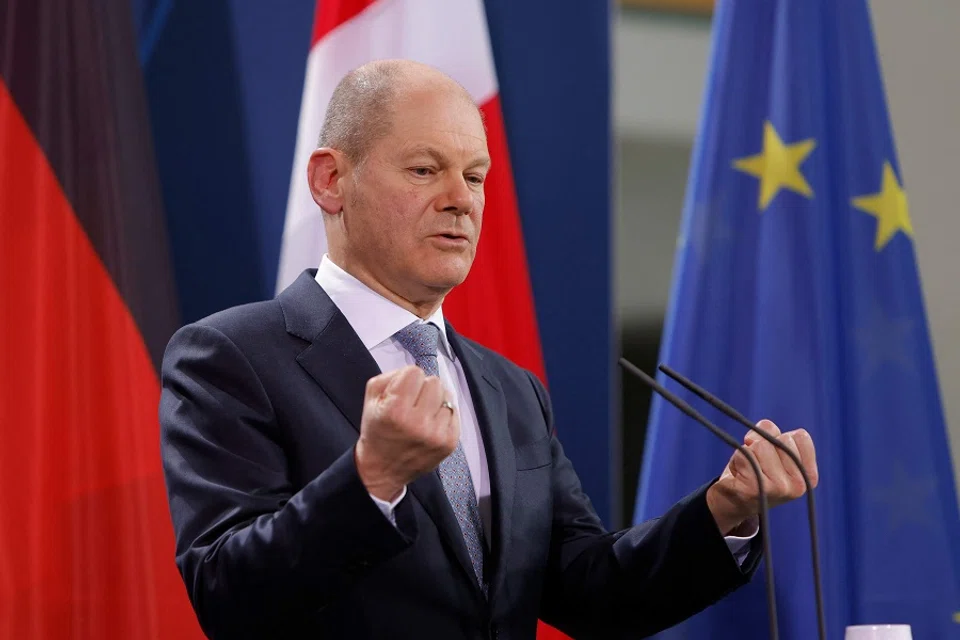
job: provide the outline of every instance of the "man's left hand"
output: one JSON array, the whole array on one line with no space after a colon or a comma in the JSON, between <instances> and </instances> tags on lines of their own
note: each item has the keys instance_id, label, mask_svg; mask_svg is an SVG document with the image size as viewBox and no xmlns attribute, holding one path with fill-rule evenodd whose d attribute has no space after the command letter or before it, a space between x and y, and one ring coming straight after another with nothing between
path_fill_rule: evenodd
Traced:
<instances>
[{"instance_id":1,"label":"man's left hand","mask_svg":"<svg viewBox=\"0 0 960 640\"><path fill-rule=\"evenodd\" d=\"M731 458L718 481L708 489L706 496L708 506L722 534L729 535L746 523L754 522L759 512L759 493L757 479L749 462L738 450ZM802 475L788 455L778 449L751 430L744 439L745 447L755 458L762 474L765 494L770 508L796 499L804 495L806 488ZM761 420L756 426L781 442L797 455L807 471L812 487L816 487L819 479L814 444L809 434L803 428L782 434L777 426L769 420Z\"/></svg>"}]
</instances>

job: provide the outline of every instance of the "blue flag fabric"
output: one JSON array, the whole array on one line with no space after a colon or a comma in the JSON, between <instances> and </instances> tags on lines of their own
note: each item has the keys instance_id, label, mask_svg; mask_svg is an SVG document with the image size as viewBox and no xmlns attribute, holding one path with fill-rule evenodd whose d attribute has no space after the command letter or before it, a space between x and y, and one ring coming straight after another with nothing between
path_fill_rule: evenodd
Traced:
<instances>
[{"instance_id":1,"label":"blue flag fabric","mask_svg":"<svg viewBox=\"0 0 960 640\"><path fill-rule=\"evenodd\" d=\"M807 428L817 445L821 482L817 493L828 638L843 638L845 624L908 623L916 639L960 638L960 521L945 428L917 268L912 220L892 137L867 5L864 0L719 0L715 14L710 74L688 185L661 358L753 419L770 418L783 430ZM666 402L653 399L635 516L636 522L662 513L677 499L720 472L732 452ZM802 499L771 512L773 553L781 638L798 640L818 637L805 503ZM767 638L763 570L749 585L691 619L661 634L661 638ZM745 431L684 391L680 395L741 438ZM660 374L661 381L673 391L681 388Z\"/></svg>"}]
</instances>

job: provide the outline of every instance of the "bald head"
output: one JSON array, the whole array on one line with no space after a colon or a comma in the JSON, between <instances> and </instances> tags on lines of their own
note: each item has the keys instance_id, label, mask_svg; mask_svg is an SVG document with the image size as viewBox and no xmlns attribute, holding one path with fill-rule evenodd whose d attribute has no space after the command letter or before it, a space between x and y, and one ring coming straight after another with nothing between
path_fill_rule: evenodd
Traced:
<instances>
[{"instance_id":1,"label":"bald head","mask_svg":"<svg viewBox=\"0 0 960 640\"><path fill-rule=\"evenodd\" d=\"M372 144L390 132L396 104L399 98L421 91L449 92L475 104L468 91L450 77L433 67L409 60L379 60L368 63L349 72L336 86L328 106L318 142L319 147L335 148L342 152L356 165L361 164Z\"/></svg>"}]
</instances>

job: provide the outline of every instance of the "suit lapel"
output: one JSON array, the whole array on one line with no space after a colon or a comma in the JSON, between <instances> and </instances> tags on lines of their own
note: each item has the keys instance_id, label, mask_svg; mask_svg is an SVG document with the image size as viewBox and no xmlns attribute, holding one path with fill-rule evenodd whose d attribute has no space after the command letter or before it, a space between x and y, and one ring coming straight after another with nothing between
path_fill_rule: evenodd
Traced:
<instances>
[{"instance_id":1,"label":"suit lapel","mask_svg":"<svg viewBox=\"0 0 960 640\"><path fill-rule=\"evenodd\" d=\"M507 425L507 414L504 394L497 378L486 365L480 352L456 334L452 327L447 324L447 335L455 353L460 361L468 383L484 443L491 484L491 497L493 504L492 540L488 542L491 551L489 560L495 570L491 575L488 571L490 590L490 600L494 597L504 576L509 550L512 512L516 475L516 464L513 444Z\"/></svg>"},{"instance_id":2,"label":"suit lapel","mask_svg":"<svg viewBox=\"0 0 960 640\"><path fill-rule=\"evenodd\" d=\"M310 343L297 357L298 362L320 386L359 433L367 380L381 373L379 367L345 317L315 280L316 269L306 271L277 297L284 313L287 332ZM482 597L460 529L437 472L433 472L417 479L408 487L433 521L446 545L456 558L469 581L476 586L477 596Z\"/></svg>"},{"instance_id":3,"label":"suit lapel","mask_svg":"<svg viewBox=\"0 0 960 640\"><path fill-rule=\"evenodd\" d=\"M314 279L316 270L307 270L292 284L278 296L288 332L310 343L297 357L297 361L316 381L359 433L367 380L381 373L376 362L341 312Z\"/></svg>"}]
</instances>

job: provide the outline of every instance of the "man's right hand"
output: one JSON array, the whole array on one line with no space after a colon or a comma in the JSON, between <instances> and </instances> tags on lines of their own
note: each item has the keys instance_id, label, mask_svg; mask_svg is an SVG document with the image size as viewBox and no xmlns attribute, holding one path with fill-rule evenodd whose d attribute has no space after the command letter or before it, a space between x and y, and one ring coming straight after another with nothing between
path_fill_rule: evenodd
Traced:
<instances>
[{"instance_id":1,"label":"man's right hand","mask_svg":"<svg viewBox=\"0 0 960 640\"><path fill-rule=\"evenodd\" d=\"M355 451L357 469L361 479L370 494L388 502L397 498L406 485L425 473L432 471L454 451L461 435L459 421L455 412L443 406L442 402L451 400L439 378L434 376L427 377L419 367L411 365L401 369L376 376L367 383L361 423L361 432Z\"/></svg>"}]
</instances>

